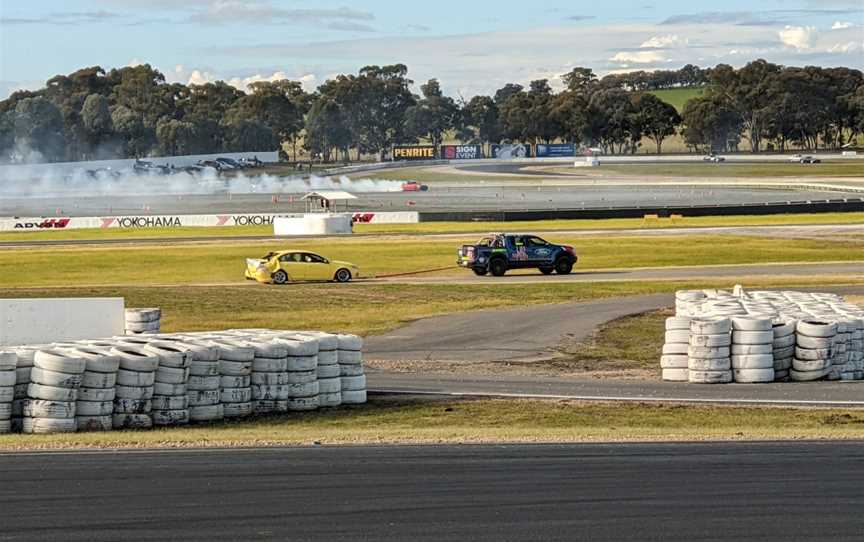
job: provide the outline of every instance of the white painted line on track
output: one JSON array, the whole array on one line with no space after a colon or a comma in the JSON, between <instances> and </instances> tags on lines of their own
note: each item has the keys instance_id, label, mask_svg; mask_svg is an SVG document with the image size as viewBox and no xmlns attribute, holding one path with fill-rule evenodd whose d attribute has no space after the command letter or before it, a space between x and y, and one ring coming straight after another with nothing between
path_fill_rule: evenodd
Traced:
<instances>
[{"instance_id":1,"label":"white painted line on track","mask_svg":"<svg viewBox=\"0 0 864 542\"><path fill-rule=\"evenodd\" d=\"M836 400L794 400L772 399L696 398L668 397L572 395L517 393L497 392L458 392L391 389L368 389L368 393L379 394L408 395L428 395L462 397L494 397L548 399L561 399L591 401L629 402L684 403L717 404L755 404L801 406L849 406L864 407L864 401L850 400L846 401Z\"/></svg>"}]
</instances>

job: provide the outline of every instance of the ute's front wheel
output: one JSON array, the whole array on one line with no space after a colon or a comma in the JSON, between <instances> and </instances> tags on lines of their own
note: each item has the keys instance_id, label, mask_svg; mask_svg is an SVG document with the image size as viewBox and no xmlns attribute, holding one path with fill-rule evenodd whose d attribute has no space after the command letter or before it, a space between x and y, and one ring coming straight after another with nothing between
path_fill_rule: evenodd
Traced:
<instances>
[{"instance_id":1,"label":"ute's front wheel","mask_svg":"<svg viewBox=\"0 0 864 542\"><path fill-rule=\"evenodd\" d=\"M539 269L541 273L545 275L549 275L553 273L554 269L553 267L540 267Z\"/></svg>"},{"instance_id":2,"label":"ute's front wheel","mask_svg":"<svg viewBox=\"0 0 864 542\"><path fill-rule=\"evenodd\" d=\"M491 261L489 265L489 270L493 276L499 277L504 275L507 270L507 262L502 258L496 258Z\"/></svg>"},{"instance_id":3,"label":"ute's front wheel","mask_svg":"<svg viewBox=\"0 0 864 542\"><path fill-rule=\"evenodd\" d=\"M555 264L555 270L558 274L563 275L569 274L572 270L573 266L573 262L566 258L559 258Z\"/></svg>"},{"instance_id":4,"label":"ute's front wheel","mask_svg":"<svg viewBox=\"0 0 864 542\"><path fill-rule=\"evenodd\" d=\"M487 269L481 268L474 268L472 269L475 274L479 276L483 276L487 275L488 271Z\"/></svg>"}]
</instances>

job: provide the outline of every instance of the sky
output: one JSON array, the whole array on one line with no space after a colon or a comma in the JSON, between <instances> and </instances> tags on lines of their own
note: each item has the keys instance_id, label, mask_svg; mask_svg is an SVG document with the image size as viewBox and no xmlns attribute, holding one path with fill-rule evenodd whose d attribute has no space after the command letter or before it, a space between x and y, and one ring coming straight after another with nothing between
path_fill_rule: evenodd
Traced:
<instances>
[{"instance_id":1,"label":"sky","mask_svg":"<svg viewBox=\"0 0 864 542\"><path fill-rule=\"evenodd\" d=\"M435 77L449 95L467 97L492 93L508 82L526 84L532 79L548 78L554 88L561 88L560 75L577 66L591 67L598 75L636 70L677 69L690 62L703 67L724 63L738 67L758 57L784 65L847 66L864 70L864 0L684 0L526 1L499 0L495 2L439 0L425 2L365 0L0 0L0 100L15 90L40 88L49 77L93 65L111 68L147 63L162 71L169 82L196 83L224 80L242 89L255 80L297 79L310 91L338 73L356 73L363 65L405 63L416 85Z\"/></svg>"}]
</instances>

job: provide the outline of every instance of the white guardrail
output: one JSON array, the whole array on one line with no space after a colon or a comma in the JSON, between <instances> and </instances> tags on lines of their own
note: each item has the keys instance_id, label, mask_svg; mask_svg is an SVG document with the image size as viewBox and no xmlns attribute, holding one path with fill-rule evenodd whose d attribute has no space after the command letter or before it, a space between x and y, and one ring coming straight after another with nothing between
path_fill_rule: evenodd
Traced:
<instances>
[{"instance_id":1,"label":"white guardrail","mask_svg":"<svg viewBox=\"0 0 864 542\"><path fill-rule=\"evenodd\" d=\"M224 227L254 225L272 225L275 217L302 217L302 214L269 213L246 214L180 215L148 215L97 217L30 217L0 218L0 231L32 231L117 228L126 229L140 229L174 227ZM389 224L404 223L419 223L419 212L352 212L352 221L356 223L385 223Z\"/></svg>"}]
</instances>

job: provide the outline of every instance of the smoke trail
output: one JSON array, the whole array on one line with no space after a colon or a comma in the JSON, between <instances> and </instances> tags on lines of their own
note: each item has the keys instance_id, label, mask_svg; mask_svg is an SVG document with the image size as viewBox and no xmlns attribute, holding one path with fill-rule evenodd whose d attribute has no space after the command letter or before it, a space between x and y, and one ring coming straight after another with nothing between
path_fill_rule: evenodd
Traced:
<instances>
[{"instance_id":1,"label":"smoke trail","mask_svg":"<svg viewBox=\"0 0 864 542\"><path fill-rule=\"evenodd\" d=\"M345 176L333 177L283 177L266 174L251 175L241 172L235 176L221 176L214 172L194 173L181 172L169 175L137 174L130 172L117 173L103 170L95 172L77 171L63 178L59 178L55 175L46 175L37 168L27 170L17 170L15 179L3 179L0 183L0 197L35 198L70 197L181 195L240 194L260 193L275 194L302 194L316 190L340 190L353 193L400 192L403 181L371 179L351 179Z\"/></svg>"}]
</instances>

